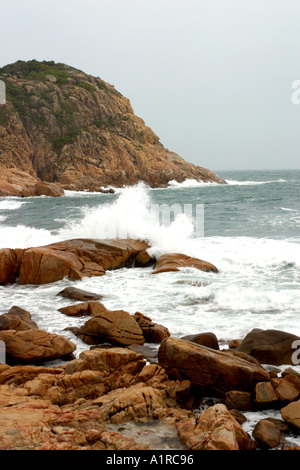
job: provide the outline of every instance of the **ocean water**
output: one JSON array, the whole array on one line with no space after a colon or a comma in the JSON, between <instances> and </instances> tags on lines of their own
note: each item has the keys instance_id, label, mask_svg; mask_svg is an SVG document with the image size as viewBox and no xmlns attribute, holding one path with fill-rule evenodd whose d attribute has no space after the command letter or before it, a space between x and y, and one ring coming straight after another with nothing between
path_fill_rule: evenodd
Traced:
<instances>
[{"instance_id":1,"label":"ocean water","mask_svg":"<svg viewBox=\"0 0 300 470\"><path fill-rule=\"evenodd\" d=\"M89 347L66 329L86 322L87 318L73 318L62 315L57 309L76 302L56 296L59 291L70 285L104 295L103 302L108 309L123 309L132 314L138 311L169 328L171 335L176 337L208 331L216 333L222 347L226 348L229 340L243 337L254 328L277 329L300 335L300 170L288 171L257 171L217 172L227 181L228 185L204 184L189 180L181 184L172 181L166 189L152 189L141 183L136 186L117 190L112 194L67 191L65 197L0 198L0 247L22 248L42 245L73 238L136 238L148 241L151 253L155 255L177 252L204 259L217 266L219 273L205 273L189 267L176 272L151 275L152 268L126 268L107 272L105 276L89 278L74 282L67 279L51 284L39 286L25 285L0 286L0 314L6 312L15 304L29 311L40 328L65 336L76 344L75 356ZM247 420L243 427L250 433L258 419L270 416L280 418L280 411L272 410L245 413ZM300 445L300 436L290 436L289 442ZM189 281L197 281L197 285L191 285ZM294 369L300 371L299 364Z\"/></svg>"},{"instance_id":2,"label":"ocean water","mask_svg":"<svg viewBox=\"0 0 300 470\"><path fill-rule=\"evenodd\" d=\"M137 186L116 190L115 194L68 192L61 198L41 197L23 198L9 197L0 199L0 247L20 248L45 245L56 241L74 238L124 238L129 237L147 240L151 247L150 252L155 255L177 252L200 258L212 263L219 269L219 273L205 273L189 267L176 272L151 275L152 268L122 269L108 272L105 276L84 279L76 282L66 279L49 285L37 286L0 286L0 313L4 313L15 304L30 311L40 328L66 336L78 345L76 355L88 347L64 328L78 326L87 320L65 317L56 309L73 303L74 301L55 296L59 291L70 285L102 294L105 306L110 309L123 309L132 314L139 311L168 327L172 335L177 337L212 330L224 346L231 339L242 338L253 328L271 328L284 330L300 336L300 170L290 171L257 171L217 172L229 184L199 183L189 180L181 184L172 181L166 189L152 189L141 183ZM156 207L175 207L183 209L171 214L170 220L157 216ZM190 285L188 281L198 281L197 286Z\"/></svg>"}]
</instances>

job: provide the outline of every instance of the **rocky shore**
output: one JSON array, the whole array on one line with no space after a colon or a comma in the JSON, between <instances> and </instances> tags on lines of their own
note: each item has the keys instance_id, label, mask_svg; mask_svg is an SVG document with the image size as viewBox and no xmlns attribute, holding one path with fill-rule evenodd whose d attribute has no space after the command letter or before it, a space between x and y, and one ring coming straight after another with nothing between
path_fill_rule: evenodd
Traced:
<instances>
[{"instance_id":1,"label":"rocky shore","mask_svg":"<svg viewBox=\"0 0 300 470\"><path fill-rule=\"evenodd\" d=\"M294 366L295 345L299 344L300 338L284 331L252 329L244 338L236 339L225 345L211 332L194 332L183 338L174 337L166 326L153 322L146 312L137 312L133 315L124 310L108 310L101 295L71 287L57 292L57 296L70 299L70 306L58 308L57 315L86 317L81 327L70 328L75 337L79 337L88 347L76 357L76 344L63 336L42 330L22 306L14 306L0 317L0 344L5 346L5 363L0 364L0 450L145 450L162 449L185 450L249 450L270 449L287 450L300 449L293 441L300 429L300 375ZM67 277L78 280L85 276L103 276L109 268L153 266L151 273L160 276L185 266L211 271L218 275L218 269L210 263L180 254L170 254L156 260L147 254L147 242L132 240L69 240L56 244L23 250L1 249L0 254L1 283L44 284ZM260 412L265 410L276 410L282 418L258 419L251 433L244 430L247 412ZM59 360L59 365L53 366L52 360Z\"/></svg>"}]
</instances>

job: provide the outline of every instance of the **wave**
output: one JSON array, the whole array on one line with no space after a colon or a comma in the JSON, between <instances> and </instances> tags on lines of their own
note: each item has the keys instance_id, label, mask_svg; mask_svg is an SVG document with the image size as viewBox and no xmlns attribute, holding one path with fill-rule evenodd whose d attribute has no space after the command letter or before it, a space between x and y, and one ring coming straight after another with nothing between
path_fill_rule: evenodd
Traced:
<instances>
[{"instance_id":1,"label":"wave","mask_svg":"<svg viewBox=\"0 0 300 470\"><path fill-rule=\"evenodd\" d=\"M26 203L25 201L21 201L9 199L4 199L6 200L0 201L0 210L14 210L19 209L23 204L27 204Z\"/></svg>"},{"instance_id":2,"label":"wave","mask_svg":"<svg viewBox=\"0 0 300 470\"><path fill-rule=\"evenodd\" d=\"M223 186L216 182L208 182L198 181L194 179L186 179L186 180L180 183L175 180L169 181L168 186L170 188L179 188L177 189L184 188L201 187L206 186L210 187L215 186Z\"/></svg>"},{"instance_id":3,"label":"wave","mask_svg":"<svg viewBox=\"0 0 300 470\"><path fill-rule=\"evenodd\" d=\"M83 216L80 221L76 221L65 227L59 231L59 236L64 239L69 237L76 238L89 237L102 239L125 238L133 238L147 241L151 247L151 255L158 255L162 253L176 251L189 237L193 236L194 230L193 220L183 213L176 213L170 223L164 224L161 223L161 213L156 205L152 203L149 190L142 182L137 185L132 187L124 188L119 194L118 198L114 202L99 205L93 208L87 207L83 207L82 212ZM164 221L168 222L167 216Z\"/></svg>"},{"instance_id":4,"label":"wave","mask_svg":"<svg viewBox=\"0 0 300 470\"><path fill-rule=\"evenodd\" d=\"M287 181L283 179L274 180L262 181L240 181L228 179L226 181L228 185L236 185L243 186L256 185L260 185L274 183L283 183Z\"/></svg>"},{"instance_id":5,"label":"wave","mask_svg":"<svg viewBox=\"0 0 300 470\"><path fill-rule=\"evenodd\" d=\"M49 230L43 229L38 229L22 225L19 225L15 227L5 226L1 226L0 248L26 248L45 245L59 241L61 237L53 235Z\"/></svg>"}]
</instances>

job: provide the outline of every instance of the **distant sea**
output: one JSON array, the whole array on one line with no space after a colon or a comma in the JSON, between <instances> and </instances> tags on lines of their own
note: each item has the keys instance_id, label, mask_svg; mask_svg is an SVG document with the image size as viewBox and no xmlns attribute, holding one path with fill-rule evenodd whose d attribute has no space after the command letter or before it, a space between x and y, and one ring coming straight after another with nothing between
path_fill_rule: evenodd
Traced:
<instances>
[{"instance_id":1,"label":"distant sea","mask_svg":"<svg viewBox=\"0 0 300 470\"><path fill-rule=\"evenodd\" d=\"M29 311L40 328L65 336L77 345L76 356L89 347L65 328L84 324L86 319L63 316L57 309L75 302L55 296L63 288L71 285L104 295L103 303L109 309L123 309L132 314L138 311L144 313L154 321L165 325L175 337L209 331L214 332L225 349L229 340L242 338L254 328L283 330L300 336L300 170L270 171L223 171L217 172L228 184L198 183L190 179L180 184L172 182L165 189L152 189L141 183L133 187L118 189L112 194L67 191L64 197L0 198L0 247L20 248L45 245L53 242L74 238L136 238L148 241L153 255L178 252L206 260L218 267L220 273L206 273L189 267L176 272L151 275L152 268L125 268L107 272L105 276L89 278L74 282L67 279L48 285L37 286L25 285L0 286L0 313L6 312L15 304ZM155 208L177 208L168 221L164 212L158 217ZM244 427L249 431L258 418L252 413L247 413L248 420ZM269 415L281 418L277 410L262 412L262 417Z\"/></svg>"}]
</instances>

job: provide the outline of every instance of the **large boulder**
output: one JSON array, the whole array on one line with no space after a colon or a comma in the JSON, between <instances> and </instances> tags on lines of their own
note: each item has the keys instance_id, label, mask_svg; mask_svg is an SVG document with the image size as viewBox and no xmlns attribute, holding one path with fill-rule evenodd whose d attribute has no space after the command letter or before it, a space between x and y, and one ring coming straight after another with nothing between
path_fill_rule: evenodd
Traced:
<instances>
[{"instance_id":1,"label":"large boulder","mask_svg":"<svg viewBox=\"0 0 300 470\"><path fill-rule=\"evenodd\" d=\"M208 271L218 272L218 269L212 264L206 261L201 260L197 258L190 257L183 254L175 253L173 254L169 254L163 255L158 258L153 270L152 273L155 274L166 272L179 271L183 267L192 267L204 271Z\"/></svg>"},{"instance_id":2,"label":"large boulder","mask_svg":"<svg viewBox=\"0 0 300 470\"><path fill-rule=\"evenodd\" d=\"M254 357L262 364L271 364L276 365L293 364L293 354L295 350L293 346L294 341L300 341L300 338L293 334L278 330L270 329L271 330L254 329L248 333L238 348L238 351L244 352Z\"/></svg>"},{"instance_id":3,"label":"large boulder","mask_svg":"<svg viewBox=\"0 0 300 470\"><path fill-rule=\"evenodd\" d=\"M148 247L147 243L136 240L105 240L75 239L56 243L42 247L30 248L24 251L20 266L19 275L19 284L43 284L57 281L62 279L66 276L73 280L80 280L82 277L101 276L105 274L106 270L115 269L132 265L137 254Z\"/></svg>"},{"instance_id":4,"label":"large boulder","mask_svg":"<svg viewBox=\"0 0 300 470\"><path fill-rule=\"evenodd\" d=\"M0 340L5 343L6 357L8 362L31 363L39 363L67 356L71 354L77 348L72 342L65 338L56 334L47 332L39 329L30 329L24 331L6 330L0 331Z\"/></svg>"},{"instance_id":5,"label":"large boulder","mask_svg":"<svg viewBox=\"0 0 300 470\"><path fill-rule=\"evenodd\" d=\"M202 393L207 396L224 397L226 393L233 390L240 391L248 391L252 392L257 382L262 382L270 379L269 374L262 367L251 360L248 360L246 355L241 356L232 354L226 351L214 350L210 348L177 338L169 337L171 338L164 339L159 348L158 355L158 361L161 366L165 368L168 374L175 377L183 379L188 379L199 388Z\"/></svg>"},{"instance_id":6,"label":"large boulder","mask_svg":"<svg viewBox=\"0 0 300 470\"><path fill-rule=\"evenodd\" d=\"M136 321L128 312L121 310L112 311L105 310L101 311L90 319L81 327L79 329L76 334L79 337L88 344L97 344L105 342L109 342L116 345L127 346L131 344L143 344L145 341L142 331Z\"/></svg>"}]
</instances>

